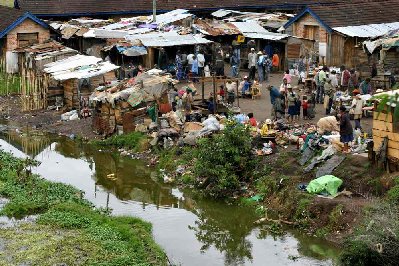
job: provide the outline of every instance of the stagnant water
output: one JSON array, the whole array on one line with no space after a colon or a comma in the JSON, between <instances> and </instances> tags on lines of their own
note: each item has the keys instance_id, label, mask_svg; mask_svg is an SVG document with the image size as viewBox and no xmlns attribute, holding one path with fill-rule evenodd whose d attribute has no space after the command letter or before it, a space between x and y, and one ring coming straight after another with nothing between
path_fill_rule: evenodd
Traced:
<instances>
[{"instance_id":1,"label":"stagnant water","mask_svg":"<svg viewBox=\"0 0 399 266\"><path fill-rule=\"evenodd\" d=\"M21 134L13 130L7 130L0 134L0 147L20 157L31 156L42 163L34 171L47 179L72 185L84 191L86 198L98 207L111 208L114 214L136 216L152 223L154 238L166 252L171 262L177 265L331 265L339 252L336 248L325 241L305 235L298 231L288 231L284 237L273 237L260 227L253 226L257 217L251 208L211 200L193 199L189 191L182 191L172 186L160 183L155 176L154 170L146 166L143 162L120 156L115 153L99 150L93 146L61 137L42 134ZM113 173L117 179L111 180L106 176Z\"/></svg>"}]
</instances>

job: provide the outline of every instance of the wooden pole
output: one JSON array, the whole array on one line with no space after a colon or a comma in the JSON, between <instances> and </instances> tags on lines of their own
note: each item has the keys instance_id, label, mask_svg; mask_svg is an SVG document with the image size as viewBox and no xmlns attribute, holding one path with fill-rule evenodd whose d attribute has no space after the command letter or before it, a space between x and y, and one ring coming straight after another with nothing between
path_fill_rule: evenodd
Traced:
<instances>
[{"instance_id":1,"label":"wooden pole","mask_svg":"<svg viewBox=\"0 0 399 266\"><path fill-rule=\"evenodd\" d=\"M216 95L216 78L214 74L213 77L213 100L215 108L216 113L217 112L217 108Z\"/></svg>"},{"instance_id":2,"label":"wooden pole","mask_svg":"<svg viewBox=\"0 0 399 266\"><path fill-rule=\"evenodd\" d=\"M237 79L236 84L236 92L237 98L236 96L237 100L237 104L239 108L240 107L238 93L238 89L239 83Z\"/></svg>"},{"instance_id":3,"label":"wooden pole","mask_svg":"<svg viewBox=\"0 0 399 266\"><path fill-rule=\"evenodd\" d=\"M205 84L204 77L201 77L202 89L202 102L204 102L204 101L205 97L204 99L205 89Z\"/></svg>"}]
</instances>

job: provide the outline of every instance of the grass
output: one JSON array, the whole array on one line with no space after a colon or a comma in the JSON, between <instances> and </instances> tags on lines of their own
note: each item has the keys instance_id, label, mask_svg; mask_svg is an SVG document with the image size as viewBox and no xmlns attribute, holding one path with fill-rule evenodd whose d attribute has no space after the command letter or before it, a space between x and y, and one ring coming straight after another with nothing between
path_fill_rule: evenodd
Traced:
<instances>
[{"instance_id":1,"label":"grass","mask_svg":"<svg viewBox=\"0 0 399 266\"><path fill-rule=\"evenodd\" d=\"M16 75L8 75L2 72L0 72L0 95L3 95L16 94L20 93L20 77Z\"/></svg>"},{"instance_id":2,"label":"grass","mask_svg":"<svg viewBox=\"0 0 399 266\"><path fill-rule=\"evenodd\" d=\"M0 151L0 195L7 197L9 201L1 212L6 215L19 218L31 214L39 214L36 223L22 224L22 226L5 229L0 229L1 240L4 244L0 253L0 265L105 265L109 266L130 265L167 265L167 259L164 253L154 241L151 234L151 224L136 218L128 217L114 217L100 209L95 209L90 202L82 198L81 192L73 187L59 183L53 183L31 174L26 169L35 162L15 158L10 154Z\"/></svg>"},{"instance_id":3,"label":"grass","mask_svg":"<svg viewBox=\"0 0 399 266\"><path fill-rule=\"evenodd\" d=\"M11 7L15 6L14 5L14 0L0 0L0 5Z\"/></svg>"},{"instance_id":4,"label":"grass","mask_svg":"<svg viewBox=\"0 0 399 266\"><path fill-rule=\"evenodd\" d=\"M132 133L120 135L115 135L111 137L104 140L94 141L93 140L93 144L104 147L111 147L122 148L137 151L145 149L146 144L147 140L146 136L142 133L138 132L132 132Z\"/></svg>"}]
</instances>

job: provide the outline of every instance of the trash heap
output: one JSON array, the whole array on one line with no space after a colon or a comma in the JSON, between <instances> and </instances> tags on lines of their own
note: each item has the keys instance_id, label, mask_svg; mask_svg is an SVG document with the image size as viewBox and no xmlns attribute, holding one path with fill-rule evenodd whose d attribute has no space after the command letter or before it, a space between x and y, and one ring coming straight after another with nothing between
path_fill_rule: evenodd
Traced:
<instances>
[{"instance_id":1,"label":"trash heap","mask_svg":"<svg viewBox=\"0 0 399 266\"><path fill-rule=\"evenodd\" d=\"M136 131L136 127L156 121L157 116L155 109L155 105L164 102L168 103L168 93L169 87L177 82L168 75L163 75L149 71L137 77L120 81L116 81L97 88L91 95L89 99L89 104L93 110L93 128L95 132L104 136L109 136L116 132L120 134Z\"/></svg>"}]
</instances>

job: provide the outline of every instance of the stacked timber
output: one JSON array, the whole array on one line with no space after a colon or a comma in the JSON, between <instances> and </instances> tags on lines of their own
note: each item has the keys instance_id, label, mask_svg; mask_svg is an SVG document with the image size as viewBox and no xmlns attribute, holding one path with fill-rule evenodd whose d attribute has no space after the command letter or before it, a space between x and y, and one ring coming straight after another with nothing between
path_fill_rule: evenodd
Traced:
<instances>
[{"instance_id":1,"label":"stacked timber","mask_svg":"<svg viewBox=\"0 0 399 266\"><path fill-rule=\"evenodd\" d=\"M393 110L390 112L383 111L379 112L374 112L373 121L373 131L374 151L378 151L382 144L385 137L388 138L388 148L387 155L392 159L399 159L399 120L397 123L393 117L394 112Z\"/></svg>"}]
</instances>

